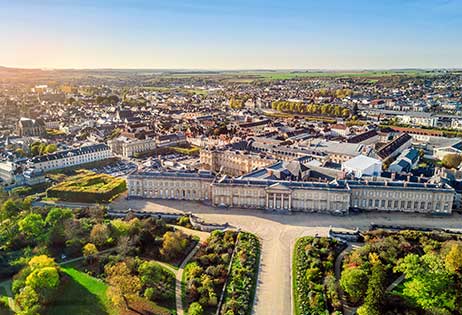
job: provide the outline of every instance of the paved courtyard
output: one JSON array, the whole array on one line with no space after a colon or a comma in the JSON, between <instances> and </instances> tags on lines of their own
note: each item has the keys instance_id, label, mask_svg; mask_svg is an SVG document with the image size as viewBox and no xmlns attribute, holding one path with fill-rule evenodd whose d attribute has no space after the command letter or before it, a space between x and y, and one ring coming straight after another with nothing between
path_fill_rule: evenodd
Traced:
<instances>
[{"instance_id":1,"label":"paved courtyard","mask_svg":"<svg viewBox=\"0 0 462 315\"><path fill-rule=\"evenodd\" d=\"M370 213L340 217L318 214L276 214L265 212L261 210L235 209L217 209L197 202L153 200L128 200L120 199L110 206L116 210L124 210L129 208L139 210L170 212L189 211L208 222L213 223L228 223L233 226L254 233L260 237L262 242L262 256L254 311L255 315L287 315L292 314L291 279L291 252L296 239L305 235L327 235L329 227L353 229L357 227L367 229L371 223L405 225L440 228L462 229L462 216L458 215L441 218L426 217L422 215L397 213L391 214Z\"/></svg>"}]
</instances>

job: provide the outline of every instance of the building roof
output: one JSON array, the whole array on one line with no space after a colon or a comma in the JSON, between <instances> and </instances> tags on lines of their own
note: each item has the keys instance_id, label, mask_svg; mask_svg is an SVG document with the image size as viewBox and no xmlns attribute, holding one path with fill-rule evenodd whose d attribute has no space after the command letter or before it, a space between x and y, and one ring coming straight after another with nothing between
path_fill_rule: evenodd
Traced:
<instances>
[{"instance_id":1,"label":"building roof","mask_svg":"<svg viewBox=\"0 0 462 315\"><path fill-rule=\"evenodd\" d=\"M38 163L66 158L70 156L82 155L95 152L110 150L110 148L105 144L96 144L89 146L84 146L80 148L76 149L66 150L60 151L50 154L34 157L29 161L33 163Z\"/></svg>"},{"instance_id":2,"label":"building roof","mask_svg":"<svg viewBox=\"0 0 462 315\"><path fill-rule=\"evenodd\" d=\"M360 170L369 168L372 165L381 165L382 163L380 160L369 157L363 155L359 155L341 164L345 168L355 169L359 169Z\"/></svg>"}]
</instances>

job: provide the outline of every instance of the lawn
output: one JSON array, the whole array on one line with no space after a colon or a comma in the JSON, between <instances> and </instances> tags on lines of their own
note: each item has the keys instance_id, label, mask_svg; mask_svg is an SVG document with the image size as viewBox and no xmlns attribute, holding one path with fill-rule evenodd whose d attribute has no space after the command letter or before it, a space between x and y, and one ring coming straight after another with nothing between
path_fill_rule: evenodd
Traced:
<instances>
[{"instance_id":1,"label":"lawn","mask_svg":"<svg viewBox=\"0 0 462 315\"><path fill-rule=\"evenodd\" d=\"M76 263L63 266L61 266L61 270L69 277L64 284L60 294L55 302L46 311L46 315L78 314L81 315L136 315L134 314L166 315L175 314L175 300L169 301L163 306L157 304L140 297L131 299L129 303L131 308L136 310L136 312L131 310L117 309L107 297L106 293L108 286L102 281L76 269L74 266L80 265ZM168 270L164 269L172 275L173 281L175 281L174 274Z\"/></svg>"},{"instance_id":2,"label":"lawn","mask_svg":"<svg viewBox=\"0 0 462 315\"><path fill-rule=\"evenodd\" d=\"M107 285L103 282L71 267L62 267L61 270L69 276L64 284L60 294L57 299L46 311L47 315L77 314L82 315L114 315L119 313L111 304L106 295Z\"/></svg>"}]
</instances>

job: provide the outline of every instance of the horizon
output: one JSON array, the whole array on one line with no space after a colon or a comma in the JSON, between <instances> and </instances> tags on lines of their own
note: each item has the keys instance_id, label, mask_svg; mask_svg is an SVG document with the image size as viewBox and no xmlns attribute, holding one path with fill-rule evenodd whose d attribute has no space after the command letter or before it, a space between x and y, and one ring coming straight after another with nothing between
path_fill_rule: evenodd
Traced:
<instances>
[{"instance_id":1,"label":"horizon","mask_svg":"<svg viewBox=\"0 0 462 315\"><path fill-rule=\"evenodd\" d=\"M457 71L462 70L462 67L413 67L391 68L340 68L336 69L332 68L234 68L236 69L230 68L229 69L223 68L171 68L167 67L163 68L151 68L147 67L131 68L104 67L98 68L82 68L64 67L60 68L44 67L17 67L0 65L0 69L23 70L59 71L98 71L113 70L136 71L167 71L190 72L271 72L320 72L374 72L378 71L401 72L420 70L427 71Z\"/></svg>"},{"instance_id":2,"label":"horizon","mask_svg":"<svg viewBox=\"0 0 462 315\"><path fill-rule=\"evenodd\" d=\"M405 69L448 69L462 67L462 44L457 39L462 28L462 2L451 0L408 0L404 1L392 0L385 3L369 3L365 0L350 2L332 0L321 3L314 1L290 0L283 4L275 0L237 0L221 3L204 0L191 1L187 0L158 1L136 0L128 2L120 0L78 1L48 0L38 1L20 0L14 1L0 0L0 18L9 31L0 34L0 39L7 48L0 51L0 64L13 68L52 69L140 69L237 70L269 69L273 70L308 69L341 71L346 70Z\"/></svg>"}]
</instances>

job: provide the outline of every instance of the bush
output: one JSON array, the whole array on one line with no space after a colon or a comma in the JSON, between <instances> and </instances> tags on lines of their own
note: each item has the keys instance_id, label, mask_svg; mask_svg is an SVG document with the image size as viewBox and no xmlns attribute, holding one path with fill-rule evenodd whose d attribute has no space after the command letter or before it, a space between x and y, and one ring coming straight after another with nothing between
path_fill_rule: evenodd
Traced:
<instances>
[{"instance_id":1,"label":"bush","mask_svg":"<svg viewBox=\"0 0 462 315\"><path fill-rule=\"evenodd\" d=\"M188 315L203 315L204 311L203 308L200 303L195 302L191 304L188 310Z\"/></svg>"}]
</instances>

